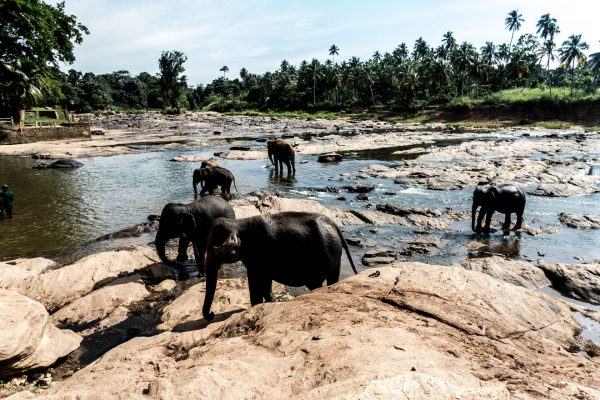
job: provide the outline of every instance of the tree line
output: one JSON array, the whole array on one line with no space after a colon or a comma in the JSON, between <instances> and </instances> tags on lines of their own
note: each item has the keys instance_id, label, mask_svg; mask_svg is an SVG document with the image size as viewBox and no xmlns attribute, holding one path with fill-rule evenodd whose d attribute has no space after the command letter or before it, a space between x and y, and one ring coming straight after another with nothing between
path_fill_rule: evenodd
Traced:
<instances>
[{"instance_id":1,"label":"tree line","mask_svg":"<svg viewBox=\"0 0 600 400\"><path fill-rule=\"evenodd\" d=\"M357 57L339 60L340 48L335 44L328 47L329 58L324 61L313 59L294 66L284 59L277 70L258 74L242 68L236 77L228 78L229 66L219 68L223 75L206 85L189 86L185 71L186 55L178 51L164 51L158 60L159 73L155 75L144 72L134 76L125 70L104 74L83 73L72 69L65 73L58 68L59 62L73 63L73 46L80 43L89 30L74 17L64 14L64 2L52 7L40 0L4 0L0 5L0 111L5 114L34 105L62 105L68 109L81 112L121 109L161 109L175 113L183 110L206 109L220 111L252 109L268 110L347 110L356 107L411 108L444 105L464 96L475 98L510 88L545 88L551 95L552 88L565 87L588 94L597 92L600 81L600 53L586 54L589 47L580 34L572 34L560 43L557 36L561 32L557 19L545 13L537 21L535 33L518 34L524 20L518 10L509 11L504 25L510 34L510 42L497 44L488 41L478 49L468 41L459 42L451 31L444 34L437 48L420 37L410 46L403 42L390 52L375 51L369 59L361 60Z\"/></svg>"}]
</instances>

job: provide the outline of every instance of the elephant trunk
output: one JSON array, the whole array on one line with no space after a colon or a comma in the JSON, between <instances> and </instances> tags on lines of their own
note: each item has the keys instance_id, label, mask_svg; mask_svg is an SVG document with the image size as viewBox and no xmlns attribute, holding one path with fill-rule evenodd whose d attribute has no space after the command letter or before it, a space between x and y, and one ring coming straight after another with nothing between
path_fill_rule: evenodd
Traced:
<instances>
[{"instance_id":1,"label":"elephant trunk","mask_svg":"<svg viewBox=\"0 0 600 400\"><path fill-rule=\"evenodd\" d=\"M174 267L176 267L180 265L174 261L168 259L166 255L165 249L167 240L161 235L160 234L160 230L156 238L155 242L155 246L159 257L162 262L166 265Z\"/></svg>"},{"instance_id":2,"label":"elephant trunk","mask_svg":"<svg viewBox=\"0 0 600 400\"><path fill-rule=\"evenodd\" d=\"M213 301L216 290L217 280L217 276L219 265L216 261L213 256L209 254L206 260L206 289L204 303L202 312L205 319L209 321L214 319L214 313L210 311L211 306Z\"/></svg>"},{"instance_id":3,"label":"elephant trunk","mask_svg":"<svg viewBox=\"0 0 600 400\"><path fill-rule=\"evenodd\" d=\"M473 201L472 212L472 229L475 233L476 231L475 223L476 217L476 216L478 205L474 202Z\"/></svg>"}]
</instances>

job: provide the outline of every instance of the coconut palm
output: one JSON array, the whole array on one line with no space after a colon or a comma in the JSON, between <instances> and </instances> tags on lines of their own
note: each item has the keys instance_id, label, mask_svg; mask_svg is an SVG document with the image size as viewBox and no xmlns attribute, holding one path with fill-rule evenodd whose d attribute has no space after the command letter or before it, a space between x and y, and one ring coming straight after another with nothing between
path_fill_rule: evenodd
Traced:
<instances>
[{"instance_id":1,"label":"coconut palm","mask_svg":"<svg viewBox=\"0 0 600 400\"><path fill-rule=\"evenodd\" d=\"M583 51L589 49L589 45L581 40L581 34L578 35L571 35L568 39L564 41L559 51L560 61L563 67L564 68L571 67L571 77L570 92L572 96L573 90L574 78L575 64L582 64L587 59Z\"/></svg>"},{"instance_id":2,"label":"coconut palm","mask_svg":"<svg viewBox=\"0 0 600 400\"><path fill-rule=\"evenodd\" d=\"M522 14L518 14L518 10L513 10L508 13L508 15L505 20L505 28L512 32L509 47L512 47L512 42L514 37L514 33L518 31L521 27L521 23L525 21L522 17Z\"/></svg>"},{"instance_id":3,"label":"coconut palm","mask_svg":"<svg viewBox=\"0 0 600 400\"><path fill-rule=\"evenodd\" d=\"M556 18L551 18L549 14L543 14L540 18L536 24L537 29L536 33L540 35L540 37L544 39L544 41L548 40L553 40L555 34L560 33L559 27L558 27Z\"/></svg>"},{"instance_id":4,"label":"coconut palm","mask_svg":"<svg viewBox=\"0 0 600 400\"><path fill-rule=\"evenodd\" d=\"M44 71L32 62L27 60L17 60L11 64L0 62L0 104L5 103L10 107L14 117L18 117L20 109L30 107L34 105L43 98L42 86L45 75Z\"/></svg>"},{"instance_id":5,"label":"coconut palm","mask_svg":"<svg viewBox=\"0 0 600 400\"><path fill-rule=\"evenodd\" d=\"M551 89L552 89L549 78L550 77L549 66L550 62L556 59L555 53L556 45L552 39L545 41L539 51L538 49L538 54L540 57L540 62L543 57L547 57L547 81L550 90L550 94L552 93Z\"/></svg>"},{"instance_id":6,"label":"coconut palm","mask_svg":"<svg viewBox=\"0 0 600 400\"><path fill-rule=\"evenodd\" d=\"M335 56L338 55L339 55L339 48L334 44L330 46L329 51L329 55L332 56L333 60L334 64L335 62Z\"/></svg>"},{"instance_id":7,"label":"coconut palm","mask_svg":"<svg viewBox=\"0 0 600 400\"><path fill-rule=\"evenodd\" d=\"M375 51L372 57L373 61L375 61L375 63L379 63L381 61L382 57L380 52L379 51Z\"/></svg>"},{"instance_id":8,"label":"coconut palm","mask_svg":"<svg viewBox=\"0 0 600 400\"><path fill-rule=\"evenodd\" d=\"M600 52L597 52L590 55L589 58L588 64L591 69L596 72L600 71Z\"/></svg>"},{"instance_id":9,"label":"coconut palm","mask_svg":"<svg viewBox=\"0 0 600 400\"><path fill-rule=\"evenodd\" d=\"M218 70L222 72L223 72L223 78L225 78L225 74L229 71L229 67L226 65L225 65Z\"/></svg>"}]
</instances>

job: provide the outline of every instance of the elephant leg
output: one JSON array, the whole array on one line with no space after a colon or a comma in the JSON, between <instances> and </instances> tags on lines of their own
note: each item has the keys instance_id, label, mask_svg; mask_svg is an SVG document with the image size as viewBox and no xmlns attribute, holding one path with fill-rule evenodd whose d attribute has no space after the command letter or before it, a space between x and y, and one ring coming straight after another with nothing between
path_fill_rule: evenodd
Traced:
<instances>
[{"instance_id":1,"label":"elephant leg","mask_svg":"<svg viewBox=\"0 0 600 400\"><path fill-rule=\"evenodd\" d=\"M263 296L264 302L271 302L273 301L272 294L272 280L265 280L263 286Z\"/></svg>"},{"instance_id":2,"label":"elephant leg","mask_svg":"<svg viewBox=\"0 0 600 400\"><path fill-rule=\"evenodd\" d=\"M486 217L484 229L484 232L489 233L490 229L491 222L494 211L492 210L491 210L486 213Z\"/></svg>"},{"instance_id":3,"label":"elephant leg","mask_svg":"<svg viewBox=\"0 0 600 400\"><path fill-rule=\"evenodd\" d=\"M513 229L516 230L517 230L521 229L524 210L522 209L523 210L519 210L516 214L517 218L516 223Z\"/></svg>"},{"instance_id":4,"label":"elephant leg","mask_svg":"<svg viewBox=\"0 0 600 400\"><path fill-rule=\"evenodd\" d=\"M258 273L248 271L248 281L250 296L250 300L252 306L263 303L264 292L263 292L265 284L264 280Z\"/></svg>"},{"instance_id":5,"label":"elephant leg","mask_svg":"<svg viewBox=\"0 0 600 400\"><path fill-rule=\"evenodd\" d=\"M326 281L328 286L338 282L339 280L340 273L341 269L341 257L340 259L337 263L336 267L331 269L331 270L327 276Z\"/></svg>"},{"instance_id":6,"label":"elephant leg","mask_svg":"<svg viewBox=\"0 0 600 400\"><path fill-rule=\"evenodd\" d=\"M502 229L509 229L511 222L511 213L509 212L505 214L505 220L503 226L502 224Z\"/></svg>"},{"instance_id":7,"label":"elephant leg","mask_svg":"<svg viewBox=\"0 0 600 400\"><path fill-rule=\"evenodd\" d=\"M482 208L479 213L479 214L477 218L476 231L477 233L481 232L482 228L482 221L486 214L486 211Z\"/></svg>"},{"instance_id":8,"label":"elephant leg","mask_svg":"<svg viewBox=\"0 0 600 400\"><path fill-rule=\"evenodd\" d=\"M176 260L179 262L184 262L188 260L187 251L188 246L190 242L191 241L185 238L181 237L179 238L178 249L178 254Z\"/></svg>"},{"instance_id":9,"label":"elephant leg","mask_svg":"<svg viewBox=\"0 0 600 400\"><path fill-rule=\"evenodd\" d=\"M283 160L280 159L279 162L279 170L282 175L283 173L283 164L284 166Z\"/></svg>"},{"instance_id":10,"label":"elephant leg","mask_svg":"<svg viewBox=\"0 0 600 400\"><path fill-rule=\"evenodd\" d=\"M291 165L289 160L287 160L285 164L286 164L288 176L289 175L291 174Z\"/></svg>"}]
</instances>

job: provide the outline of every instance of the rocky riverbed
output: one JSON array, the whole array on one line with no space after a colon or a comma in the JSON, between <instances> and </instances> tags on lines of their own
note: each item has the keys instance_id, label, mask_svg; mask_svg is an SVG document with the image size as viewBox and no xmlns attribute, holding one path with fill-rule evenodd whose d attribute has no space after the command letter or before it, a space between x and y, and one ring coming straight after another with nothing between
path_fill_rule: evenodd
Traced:
<instances>
[{"instance_id":1,"label":"rocky riverbed","mask_svg":"<svg viewBox=\"0 0 600 400\"><path fill-rule=\"evenodd\" d=\"M225 267L213 306L217 319L210 324L201 317L204 279L176 281L172 271L160 263L152 246L147 246L156 228L155 221L101 235L95 243L111 244L84 257L64 257L60 263L43 257L6 259L0 265L0 395L15 399L120 398L419 398L504 399L515 398L600 399L599 348L585 333L599 324L600 252L582 244L597 237L599 208L559 210L573 198L593 205L599 193L600 136L578 128L559 131L517 128L467 128L444 125L394 125L379 121L321 120L309 121L261 117L232 117L208 112L182 116L126 115L96 117L93 140L82 142L63 141L0 147L0 154L53 158L76 157L86 166L86 157L168 152L174 163L193 164L216 152L227 166L259 165L253 160L266 160L265 138L285 136L296 147L299 175L318 172L317 155L334 151L342 156L341 166L369 151L371 162L323 175L316 188L301 187L300 180L275 180L282 193L243 189L232 202L237 217L296 210L319 212L337 221L349 239L355 263L362 261L363 271L354 277L344 256L342 282L313 292L274 286L275 303L250 307L244 268L236 264ZM524 225L519 232L502 232L500 215L494 218L492 236L470 235L470 204L454 204L479 183L517 183L530 195ZM423 200L414 205L400 200L412 193L447 195L449 202ZM538 200L553 197L558 209L543 215L537 212ZM568 297L549 296L539 290L551 286ZM570 245L546 256L559 243Z\"/></svg>"}]
</instances>

